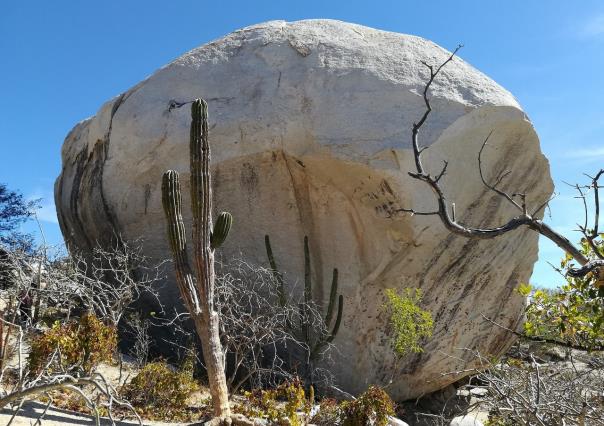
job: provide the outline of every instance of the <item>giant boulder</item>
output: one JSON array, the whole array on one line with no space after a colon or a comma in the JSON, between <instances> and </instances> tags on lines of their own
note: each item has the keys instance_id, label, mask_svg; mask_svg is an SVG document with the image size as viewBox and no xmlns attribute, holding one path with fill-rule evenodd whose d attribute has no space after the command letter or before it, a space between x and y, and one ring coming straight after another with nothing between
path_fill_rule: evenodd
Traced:
<instances>
[{"instance_id":1,"label":"giant boulder","mask_svg":"<svg viewBox=\"0 0 604 426\"><path fill-rule=\"evenodd\" d=\"M425 110L420 94L429 74L422 62L441 64L450 53L428 40L336 21L312 20L291 23L276 21L248 27L186 53L134 87L103 105L96 116L77 124L65 140L62 151L63 169L56 183L56 204L63 234L71 247L85 249L118 233L127 238L145 238L145 253L156 259L170 258L160 197L161 175L166 169L176 168L188 186L188 101L201 96L209 102L215 207L232 212L236 224L221 254L225 259L241 254L250 261L266 265L264 234L271 235L273 248L291 284L303 274L302 237L309 235L315 283L328 282L333 266L340 269L340 291L344 296L344 316L330 367L342 389L359 393L370 384L394 381L388 390L398 399L414 397L443 387L459 378L455 373L472 365L472 354L462 348L476 349L484 354L499 355L512 343L513 335L485 320L486 316L506 327L517 328L525 302L514 289L530 277L537 254L537 234L521 229L490 241L473 241L449 234L435 217L403 215L397 209L411 206L424 211L435 206L430 190L407 175L414 168L410 142L410 128ZM493 131L484 159L488 177L493 178L506 169L512 170L502 187L527 193L529 204L538 205L553 192L547 160L542 155L535 130L512 94L458 57L443 70L431 89L433 112L421 133L426 168L436 173L445 158L450 164L442 183L449 200L456 203L457 217L465 223L483 227L498 224L516 213L510 206L483 186L478 175L477 154L485 137ZM386 319L382 311L385 288L420 287L425 295L423 303L435 317L436 327L422 354L409 356L398 365L388 345ZM168 284L162 295L167 303L178 303L177 287ZM314 299L324 301L329 292L329 284L315 286Z\"/></svg>"}]
</instances>

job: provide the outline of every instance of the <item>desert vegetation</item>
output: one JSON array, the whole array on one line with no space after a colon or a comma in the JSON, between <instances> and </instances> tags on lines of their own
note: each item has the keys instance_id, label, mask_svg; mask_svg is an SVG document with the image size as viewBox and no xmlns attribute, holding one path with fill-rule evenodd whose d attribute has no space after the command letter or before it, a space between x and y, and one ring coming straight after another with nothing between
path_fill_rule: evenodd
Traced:
<instances>
[{"instance_id":1,"label":"desert vegetation","mask_svg":"<svg viewBox=\"0 0 604 426\"><path fill-rule=\"evenodd\" d=\"M142 424L145 420L183 421L208 420L214 417L210 380L204 362L202 368L195 344L186 349L180 360L165 360L153 354L149 327L185 327L187 313L138 312L135 302L141 297L157 298L157 283L170 263L151 264L140 256L140 246L120 240L112 249L95 248L91 256L53 252L49 247L37 250L7 250L3 256L2 320L2 364L0 405L15 418L27 401L38 401L45 406L37 416L42 422L52 406L93 416L98 425L105 416L112 422L127 418ZM337 331L342 305L340 296L339 312L323 312L308 298L294 305L273 259L271 269L251 265L241 260L221 268L229 272L216 276L215 308L220 317L219 340L222 362L232 422L246 424L244 418L264 419L269 424L340 424L361 425L369 418L382 425L394 412L394 404L380 388L372 387L354 403L323 398L334 384L327 372L317 367L309 372L307 363L311 347L301 338L311 333L322 358L328 358L331 345L330 337ZM294 343L300 350L300 356L294 361L284 356L283 348ZM337 271L330 290L337 301ZM129 349L121 353L118 343L127 339ZM376 411L365 410L374 404Z\"/></svg>"},{"instance_id":2,"label":"desert vegetation","mask_svg":"<svg viewBox=\"0 0 604 426\"><path fill-rule=\"evenodd\" d=\"M470 239L490 239L499 237L522 227L526 227L555 243L565 253L559 267L553 266L567 281L559 290L532 289L530 285L520 284L518 292L529 299L523 331L508 329L509 333L519 336L519 342L511 353L500 359L489 359L489 354L473 353L479 364L472 379L477 381L484 390L482 403L490 409L489 424L494 425L534 424L538 425L603 424L604 414L601 397L602 352L603 295L602 266L604 262L604 235L600 231L600 181L604 170L588 176L589 181L586 185L574 184L578 197L584 208L584 218L576 226L583 237L577 245L545 223L541 219L551 200L536 206L526 204L530 195L523 189L504 190L505 180L514 170L504 170L492 181L487 180L483 157L492 133L485 138L477 157L477 166L480 178L485 188L513 206L519 213L503 224L490 228L478 228L460 222L454 200L448 199L441 182L446 178L449 162L445 159L439 172L432 173L425 168L421 158L427 147L422 147L419 141L420 132L432 112L429 89L444 67L454 60L460 46L440 65L425 64L430 74L422 94L425 105L425 112L412 127L412 147L416 169L408 173L410 177L426 184L434 197L437 207L430 211L418 211L412 208L400 208L399 213L423 216L436 216L451 233ZM562 351L562 363L551 362L557 351ZM430 416L437 422L443 422L446 417L442 413ZM483 315L484 320L500 325ZM460 348L471 352L473 348Z\"/></svg>"},{"instance_id":3,"label":"desert vegetation","mask_svg":"<svg viewBox=\"0 0 604 426\"><path fill-rule=\"evenodd\" d=\"M141 255L141 242L128 242L116 236L112 248L95 247L90 253L58 252L43 245L37 248L24 244L3 250L1 269L3 279L1 407L11 409L13 421L27 400L38 400L46 405L36 420L42 421L51 406L91 414L98 425L105 415L113 423L118 419L147 419L188 421L204 419L219 423L247 424L255 418L274 424L326 424L360 425L369 422L385 426L395 407L385 391L375 386L353 401L325 399L337 387L327 370L318 367L318 361L327 361L342 320L343 296L338 294L338 270L334 267L329 302L324 311L311 297L311 266L307 237L304 241L304 288L302 300L297 300L277 266L268 235L265 239L269 269L239 260L220 267L225 273L215 276L212 254L227 237L233 218L222 212L213 228L209 214L209 147L207 139L207 106L204 101L192 102L191 144L192 176L197 176L194 194L207 194L193 199L194 229L201 234L194 239L196 275L188 262L178 174L171 171L163 175L164 201L169 241L174 255L173 261L153 264ZM192 320L204 351L199 358L194 340L180 361L154 357L149 327L174 327L185 329L183 321ZM174 267L186 310L171 316L164 312L142 312L135 303L142 298L153 298L161 307L157 285L169 267ZM31 208L16 193L12 194L23 210L12 210L11 224L29 217ZM127 354L120 352L118 343L124 339L129 342ZM399 308L394 304L388 308L393 318ZM417 312L416 299L405 299ZM298 348L286 356L288 344ZM30 236L13 235L27 240Z\"/></svg>"}]
</instances>

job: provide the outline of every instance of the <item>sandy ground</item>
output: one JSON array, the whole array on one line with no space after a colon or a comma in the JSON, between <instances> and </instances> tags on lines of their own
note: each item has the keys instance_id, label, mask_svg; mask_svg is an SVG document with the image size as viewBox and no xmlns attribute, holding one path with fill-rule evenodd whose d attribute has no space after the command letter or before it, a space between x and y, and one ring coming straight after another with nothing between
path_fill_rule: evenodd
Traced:
<instances>
[{"instance_id":1,"label":"sandy ground","mask_svg":"<svg viewBox=\"0 0 604 426\"><path fill-rule=\"evenodd\" d=\"M52 407L47 410L43 420L37 424L41 426L80 425L95 425L95 418L84 414L66 410L56 407ZM122 384L132 378L136 373L136 368L132 362L123 362L121 374L118 365L112 365L102 364L98 367L98 371L111 383L115 386ZM12 422L10 426L27 426L36 425L36 421L44 411L45 404L35 400L31 400L26 402ZM0 411L0 426L8 425L14 413L11 409L7 408ZM192 423L174 423L145 420L143 424L147 426L182 426L189 425ZM116 420L115 424L119 426L132 425L138 425L137 420L119 421ZM104 418L100 420L102 425L111 425L110 420ZM9 360L9 365L17 365L17 360L16 356ZM210 395L206 393L201 393L194 399L200 399ZM25 346L23 351L26 352Z\"/></svg>"},{"instance_id":2,"label":"sandy ground","mask_svg":"<svg viewBox=\"0 0 604 426\"><path fill-rule=\"evenodd\" d=\"M84 415L56 408L50 408L39 425L44 426L94 425L95 421L94 417ZM44 411L45 405L35 401L30 401L23 406L18 416L16 416L11 426L30 426L35 424L37 420ZM6 409L0 412L0 425L8 425L13 413L10 410ZM182 426L188 423L171 423L144 421L144 425L153 426ZM137 422L125 421L116 421L116 425L120 426L131 425L137 425ZM111 422L107 419L101 419L101 425L111 425Z\"/></svg>"}]
</instances>

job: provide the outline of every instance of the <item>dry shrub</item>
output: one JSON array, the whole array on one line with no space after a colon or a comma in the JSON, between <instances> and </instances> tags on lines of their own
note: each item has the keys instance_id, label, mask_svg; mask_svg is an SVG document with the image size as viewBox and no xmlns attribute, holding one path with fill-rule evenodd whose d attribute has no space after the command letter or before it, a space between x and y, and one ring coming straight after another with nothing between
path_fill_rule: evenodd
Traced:
<instances>
[{"instance_id":1,"label":"dry shrub","mask_svg":"<svg viewBox=\"0 0 604 426\"><path fill-rule=\"evenodd\" d=\"M188 362L179 370L173 368L166 361L156 361L145 365L135 377L127 384L122 387L121 393L130 403L141 411L145 416L153 418L183 418L186 414L189 399L193 393L199 390L199 385L193 377L192 370Z\"/></svg>"},{"instance_id":2,"label":"dry shrub","mask_svg":"<svg viewBox=\"0 0 604 426\"><path fill-rule=\"evenodd\" d=\"M38 374L48 365L48 369L72 369L77 366L88 373L95 369L101 362L111 362L117 346L117 333L116 328L105 324L93 314L85 314L79 320L61 324L57 321L46 331L32 340L30 353L28 359L28 365L31 373Z\"/></svg>"}]
</instances>

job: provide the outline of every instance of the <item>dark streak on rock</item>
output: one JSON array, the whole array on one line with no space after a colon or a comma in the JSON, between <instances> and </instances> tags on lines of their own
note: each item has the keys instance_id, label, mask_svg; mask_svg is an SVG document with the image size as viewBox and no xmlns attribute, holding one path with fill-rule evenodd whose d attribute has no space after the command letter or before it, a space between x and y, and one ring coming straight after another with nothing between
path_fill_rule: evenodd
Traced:
<instances>
[{"instance_id":1,"label":"dark streak on rock","mask_svg":"<svg viewBox=\"0 0 604 426\"><path fill-rule=\"evenodd\" d=\"M84 226L80 217L80 203L79 203L82 179L86 169L87 147L83 148L76 158L75 169L69 201L69 211L71 214L73 220L72 220L70 232L63 232L67 239L72 241L79 248L88 251L92 249L93 244L88 238ZM80 239L83 239L84 245Z\"/></svg>"},{"instance_id":2,"label":"dark streak on rock","mask_svg":"<svg viewBox=\"0 0 604 426\"><path fill-rule=\"evenodd\" d=\"M96 141L90 154L86 144L77 155L72 165L64 165L61 175L57 182L56 190L58 203L57 208L61 229L70 249L75 249L90 252L96 244L107 245L113 242L112 240L120 235L120 228L115 213L105 197L103 185L103 176L112 131L113 119L119 108L134 90L121 94L116 100L111 107L110 119L107 131L103 138ZM65 182L71 182L69 200L64 200L63 195Z\"/></svg>"},{"instance_id":3,"label":"dark streak on rock","mask_svg":"<svg viewBox=\"0 0 604 426\"><path fill-rule=\"evenodd\" d=\"M107 158L111 135L114 116L115 116L119 108L133 92L125 92L118 97L112 107L108 129L105 139L99 149L102 149L95 163L93 171L93 176L98 175L98 181L100 196L105 214L109 220L110 225L112 229L112 236L119 236L120 232L117 217L107 202L104 193L103 184L104 164ZM96 150L98 144L94 146Z\"/></svg>"},{"instance_id":4,"label":"dark streak on rock","mask_svg":"<svg viewBox=\"0 0 604 426\"><path fill-rule=\"evenodd\" d=\"M148 209L148 203L151 195L151 191L149 183L145 185L144 202L144 213L146 216Z\"/></svg>"},{"instance_id":5,"label":"dark streak on rock","mask_svg":"<svg viewBox=\"0 0 604 426\"><path fill-rule=\"evenodd\" d=\"M243 163L240 177L241 185L250 193L256 190L259 180L258 175L252 164L248 163Z\"/></svg>"}]
</instances>

